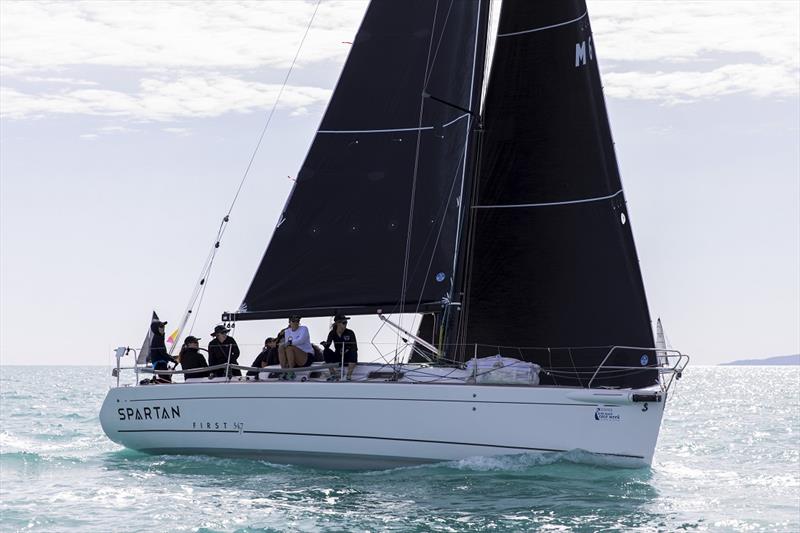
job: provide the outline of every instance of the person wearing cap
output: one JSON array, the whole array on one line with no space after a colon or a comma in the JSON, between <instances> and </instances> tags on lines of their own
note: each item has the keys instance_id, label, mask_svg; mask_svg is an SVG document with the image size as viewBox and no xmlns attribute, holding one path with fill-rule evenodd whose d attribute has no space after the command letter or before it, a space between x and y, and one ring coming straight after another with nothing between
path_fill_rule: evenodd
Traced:
<instances>
[{"instance_id":1,"label":"person wearing cap","mask_svg":"<svg viewBox=\"0 0 800 533\"><path fill-rule=\"evenodd\" d=\"M154 370L168 370L168 363L176 361L168 352L165 343L165 331L166 321L155 320L151 322L151 331L152 335L150 343L149 355L148 356ZM160 374L153 377L153 382L171 382L171 374Z\"/></svg>"},{"instance_id":2,"label":"person wearing cap","mask_svg":"<svg viewBox=\"0 0 800 533\"><path fill-rule=\"evenodd\" d=\"M294 315L289 318L289 326L283 330L284 340L279 346L278 353L280 363L282 368L289 368L306 367L310 365L313 360L314 351L310 341L310 335L307 327L300 325L301 317ZM294 372L289 372L283 375L285 379L293 380L295 376Z\"/></svg>"},{"instance_id":3,"label":"person wearing cap","mask_svg":"<svg viewBox=\"0 0 800 533\"><path fill-rule=\"evenodd\" d=\"M325 363L347 363L348 368L347 370L346 379L350 381L357 362L357 343L355 333L346 327L349 319L349 317L339 314L334 317L334 321L326 341L321 344L325 347L324 354ZM330 380L339 380L339 375L338 369L332 369Z\"/></svg>"},{"instance_id":4,"label":"person wearing cap","mask_svg":"<svg viewBox=\"0 0 800 533\"><path fill-rule=\"evenodd\" d=\"M230 330L222 325L217 325L211 335L214 339L208 343L209 366L213 366L228 363L237 365L240 352L238 345L234 339L227 335ZM238 369L229 369L227 376L241 376L241 371ZM221 370L213 371L212 377L226 375Z\"/></svg>"},{"instance_id":5,"label":"person wearing cap","mask_svg":"<svg viewBox=\"0 0 800 533\"><path fill-rule=\"evenodd\" d=\"M261 368L277 364L279 363L278 354L277 343L276 339L272 337L268 337L265 341L263 349L250 366L257 368ZM258 378L260 372L251 370L247 372L247 376Z\"/></svg>"},{"instance_id":6,"label":"person wearing cap","mask_svg":"<svg viewBox=\"0 0 800 533\"><path fill-rule=\"evenodd\" d=\"M209 367L204 357L199 351L199 344L200 340L196 337L192 336L187 336L178 357L179 362L184 371ZM183 374L185 379L204 378L209 377L209 371L201 371Z\"/></svg>"}]
</instances>

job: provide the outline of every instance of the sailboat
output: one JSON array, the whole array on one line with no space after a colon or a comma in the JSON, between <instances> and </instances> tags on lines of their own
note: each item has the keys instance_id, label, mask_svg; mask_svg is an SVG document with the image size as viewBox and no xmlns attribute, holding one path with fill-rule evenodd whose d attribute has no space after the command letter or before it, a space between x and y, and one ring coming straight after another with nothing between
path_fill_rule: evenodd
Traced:
<instances>
[{"instance_id":1,"label":"sailboat","mask_svg":"<svg viewBox=\"0 0 800 533\"><path fill-rule=\"evenodd\" d=\"M396 329L406 343L387 362L358 365L352 381L331 382L311 376L306 381L222 379L111 387L99 418L108 438L129 448L154 453L202 453L255 456L278 462L357 468L387 467L488 455L581 451L635 466L652 463L670 386L688 361L686 354L655 347L649 312L612 140L585 1L536 2L504 0L495 25L489 0L446 2L373 0L366 12L330 102L256 273L237 311L222 313L224 323L303 316L374 315ZM409 331L391 317L411 314L422 317L418 331Z\"/></svg>"}]
</instances>

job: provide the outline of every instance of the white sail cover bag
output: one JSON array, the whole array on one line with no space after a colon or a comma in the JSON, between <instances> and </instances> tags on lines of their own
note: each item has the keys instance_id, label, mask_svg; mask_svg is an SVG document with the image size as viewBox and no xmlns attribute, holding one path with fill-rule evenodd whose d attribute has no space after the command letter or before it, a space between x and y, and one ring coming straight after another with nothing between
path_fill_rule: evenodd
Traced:
<instances>
[{"instance_id":1,"label":"white sail cover bag","mask_svg":"<svg viewBox=\"0 0 800 533\"><path fill-rule=\"evenodd\" d=\"M540 366L534 363L527 362L512 358L503 357L499 355L469 360L466 367L468 374L474 377L476 383L489 384L511 384L538 385Z\"/></svg>"}]
</instances>

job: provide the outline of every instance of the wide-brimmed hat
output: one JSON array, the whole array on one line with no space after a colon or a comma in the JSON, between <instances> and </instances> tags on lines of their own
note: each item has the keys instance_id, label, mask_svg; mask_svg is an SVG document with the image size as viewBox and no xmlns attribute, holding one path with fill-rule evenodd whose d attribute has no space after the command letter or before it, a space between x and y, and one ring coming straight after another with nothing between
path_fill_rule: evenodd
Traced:
<instances>
[{"instance_id":1,"label":"wide-brimmed hat","mask_svg":"<svg viewBox=\"0 0 800 533\"><path fill-rule=\"evenodd\" d=\"M223 334L227 334L230 330L224 326L223 325L219 325L214 328L214 332L210 334L212 335L210 336L216 336L216 335L221 333Z\"/></svg>"}]
</instances>

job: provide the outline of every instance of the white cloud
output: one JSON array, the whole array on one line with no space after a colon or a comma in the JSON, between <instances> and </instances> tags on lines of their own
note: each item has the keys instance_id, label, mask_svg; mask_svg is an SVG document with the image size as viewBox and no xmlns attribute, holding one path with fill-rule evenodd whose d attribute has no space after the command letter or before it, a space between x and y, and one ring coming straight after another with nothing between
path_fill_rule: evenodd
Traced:
<instances>
[{"instance_id":1,"label":"white cloud","mask_svg":"<svg viewBox=\"0 0 800 533\"><path fill-rule=\"evenodd\" d=\"M106 126L98 129L99 132L107 134L118 133L124 133L139 132L140 130L123 126Z\"/></svg>"},{"instance_id":2,"label":"white cloud","mask_svg":"<svg viewBox=\"0 0 800 533\"><path fill-rule=\"evenodd\" d=\"M19 79L25 82L30 83L55 84L75 85L84 86L94 86L98 85L98 82L86 80L64 77L51 77L29 76L20 76Z\"/></svg>"},{"instance_id":3,"label":"white cloud","mask_svg":"<svg viewBox=\"0 0 800 533\"><path fill-rule=\"evenodd\" d=\"M166 128L162 128L162 131L180 136L187 136L191 134L191 130L187 128L170 127Z\"/></svg>"},{"instance_id":4,"label":"white cloud","mask_svg":"<svg viewBox=\"0 0 800 533\"><path fill-rule=\"evenodd\" d=\"M229 112L244 112L271 107L274 103L280 89L280 85L251 82L221 75L207 78L192 76L182 77L175 80L148 78L141 80L139 91L134 93L100 89L71 89L53 93L31 94L0 86L0 116L8 118L40 117L49 114L77 114L120 117L138 121L166 121L195 117L214 117ZM284 89L279 108L297 109L326 102L330 95L330 90L313 87L295 86Z\"/></svg>"},{"instance_id":5,"label":"white cloud","mask_svg":"<svg viewBox=\"0 0 800 533\"><path fill-rule=\"evenodd\" d=\"M272 107L278 86L253 81L255 74L273 73L279 79L289 66L314 10L315 1L259 2L233 1L203 3L175 1L0 2L0 112L4 118L23 119L55 114L84 114L119 117L127 121L165 121L218 116L230 112L251 112ZM642 1L588 0L607 95L613 98L644 99L673 104L738 94L766 97L796 96L800 91L800 2ZM296 117L329 98L330 91L319 87L315 68L343 61L363 13L366 1L322 1L295 68L305 71L306 87L287 87L280 106ZM119 85L132 80L131 90Z\"/></svg>"},{"instance_id":6,"label":"white cloud","mask_svg":"<svg viewBox=\"0 0 800 533\"><path fill-rule=\"evenodd\" d=\"M760 2L682 1L652 1L642 2L597 0L588 2L595 40L603 72L606 93L612 97L660 100L669 103L688 102L743 92L758 97L795 96L800 92L800 4L795 1Z\"/></svg>"},{"instance_id":7,"label":"white cloud","mask_svg":"<svg viewBox=\"0 0 800 533\"><path fill-rule=\"evenodd\" d=\"M116 0L81 2L4 2L0 4L0 32L3 44L0 59L5 75L24 72L49 70L78 65L95 65L150 69L176 68L193 69L288 67L314 11L315 2L292 1L276 2L133 2ZM341 41L351 39L366 5L365 1L335 1L321 4L299 60L300 65L344 57L348 49Z\"/></svg>"},{"instance_id":8,"label":"white cloud","mask_svg":"<svg viewBox=\"0 0 800 533\"><path fill-rule=\"evenodd\" d=\"M606 95L613 98L655 100L670 104L688 103L704 99L716 98L732 94L748 93L762 97L790 97L797 94L798 88L778 65L735 64L718 68L709 72L687 71L665 72L647 72L635 71L618 73L614 72L606 73L603 78Z\"/></svg>"}]
</instances>

